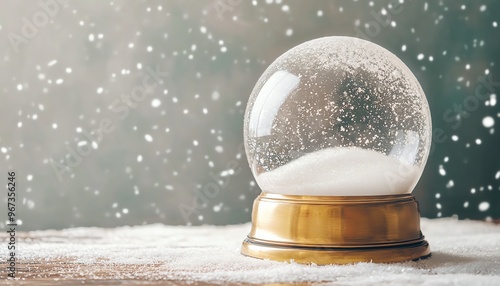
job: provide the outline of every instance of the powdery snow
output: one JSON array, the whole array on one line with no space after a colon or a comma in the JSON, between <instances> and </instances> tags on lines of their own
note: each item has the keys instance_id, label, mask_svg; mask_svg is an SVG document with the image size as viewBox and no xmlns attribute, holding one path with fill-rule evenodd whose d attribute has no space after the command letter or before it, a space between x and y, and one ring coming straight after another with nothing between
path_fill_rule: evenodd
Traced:
<instances>
[{"instance_id":1,"label":"powdery snow","mask_svg":"<svg viewBox=\"0 0 500 286\"><path fill-rule=\"evenodd\" d=\"M419 176L417 167L403 164L393 157L371 150L354 147L348 148L330 148L317 151L303 156L271 171L260 174L256 179L263 191L280 194L297 195L356 196L365 195L402 194L411 192Z\"/></svg>"},{"instance_id":2,"label":"powdery snow","mask_svg":"<svg viewBox=\"0 0 500 286\"><path fill-rule=\"evenodd\" d=\"M245 257L240 254L240 244L250 230L250 224L226 226L177 227L156 224L152 225L109 229L93 228L77 228L58 231L37 231L26 233L18 233L19 243L18 258L24 263L37 263L29 270L18 273L18 277L34 277L41 278L58 276L63 279L108 279L119 280L124 284L138 284L128 279L191 281L221 284L232 283L273 283L318 282L322 285L330 283L337 285L374 285L387 284L408 285L500 285L500 225L482 222L461 221L451 218L441 219L422 219L422 229L431 246L433 257L422 261L388 264L363 263L342 266L336 265L320 266L268 261ZM35 269L49 263L58 265L53 272L44 271L35 274ZM66 265L60 261L70 261Z\"/></svg>"}]
</instances>

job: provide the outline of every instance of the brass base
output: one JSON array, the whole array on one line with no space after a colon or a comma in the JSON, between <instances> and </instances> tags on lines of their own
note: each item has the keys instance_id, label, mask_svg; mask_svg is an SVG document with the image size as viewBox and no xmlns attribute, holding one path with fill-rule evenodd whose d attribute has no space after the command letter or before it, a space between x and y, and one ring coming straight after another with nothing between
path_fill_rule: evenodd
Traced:
<instances>
[{"instance_id":1,"label":"brass base","mask_svg":"<svg viewBox=\"0 0 500 286\"><path fill-rule=\"evenodd\" d=\"M421 259L430 256L430 249L420 230L420 220L418 204L412 195L345 197L294 196L263 193L255 200L252 215L252 230L243 243L241 253L256 258L295 262L308 264L313 263L320 265L329 264L346 264L360 262L381 262L385 263Z\"/></svg>"}]
</instances>

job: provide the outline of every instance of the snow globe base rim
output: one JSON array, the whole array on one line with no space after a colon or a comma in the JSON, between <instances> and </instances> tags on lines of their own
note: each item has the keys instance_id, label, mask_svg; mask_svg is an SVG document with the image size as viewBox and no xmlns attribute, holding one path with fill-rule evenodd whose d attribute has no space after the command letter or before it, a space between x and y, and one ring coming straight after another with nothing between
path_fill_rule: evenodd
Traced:
<instances>
[{"instance_id":1,"label":"snow globe base rim","mask_svg":"<svg viewBox=\"0 0 500 286\"><path fill-rule=\"evenodd\" d=\"M252 228L240 251L245 255L258 258L285 261L292 259L297 263L338 264L361 262L393 262L419 259L430 255L430 249L420 230L420 216L418 204L411 194L353 197L332 196L328 197L278 195L276 194L263 193L255 200L252 215Z\"/></svg>"},{"instance_id":2,"label":"snow globe base rim","mask_svg":"<svg viewBox=\"0 0 500 286\"><path fill-rule=\"evenodd\" d=\"M368 248L329 248L307 247L285 246L269 244L264 244L256 243L248 238L242 243L241 253L246 256L259 259L265 259L283 262L292 262L302 264L329 265L334 264L343 265L363 262L372 263L391 263L422 260L431 256L431 251L428 242L425 240L415 243L397 246Z\"/></svg>"}]
</instances>

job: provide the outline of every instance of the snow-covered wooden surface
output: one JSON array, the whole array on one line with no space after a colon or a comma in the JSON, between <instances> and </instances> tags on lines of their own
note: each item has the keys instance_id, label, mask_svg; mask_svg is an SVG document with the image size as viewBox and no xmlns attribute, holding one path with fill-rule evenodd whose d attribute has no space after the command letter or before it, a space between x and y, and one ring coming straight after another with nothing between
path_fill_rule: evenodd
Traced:
<instances>
[{"instance_id":1,"label":"snow-covered wooden surface","mask_svg":"<svg viewBox=\"0 0 500 286\"><path fill-rule=\"evenodd\" d=\"M108 229L94 228L77 228L58 231L19 232L17 281L1 280L0 285L20 284L25 285L146 285L268 284L313 283L317 285L369 285L380 284L415 285L500 285L500 225L482 222L460 221L450 218L430 220L422 218L422 229L431 245L433 256L427 260L392 264L363 263L344 266L331 265L327 266L303 265L260 260L242 256L239 252L240 245L251 225L186 227L154 225ZM5 277L5 262L2 258L3 279ZM6 245L6 236L2 233L2 239ZM5 258L6 247L1 254Z\"/></svg>"}]
</instances>

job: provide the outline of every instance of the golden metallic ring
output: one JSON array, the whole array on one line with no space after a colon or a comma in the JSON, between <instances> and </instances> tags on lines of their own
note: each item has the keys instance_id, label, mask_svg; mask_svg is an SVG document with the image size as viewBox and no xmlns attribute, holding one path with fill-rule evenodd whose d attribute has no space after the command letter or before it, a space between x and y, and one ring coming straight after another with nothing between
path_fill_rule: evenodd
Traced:
<instances>
[{"instance_id":1,"label":"golden metallic ring","mask_svg":"<svg viewBox=\"0 0 500 286\"><path fill-rule=\"evenodd\" d=\"M430 256L430 249L420 230L420 218L418 204L412 195L364 196L294 196L263 193L255 200L252 215L252 228L240 251L245 255L258 258L282 261L294 261L300 263L331 264L340 264L360 262L394 262L424 258Z\"/></svg>"}]
</instances>

